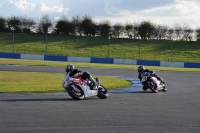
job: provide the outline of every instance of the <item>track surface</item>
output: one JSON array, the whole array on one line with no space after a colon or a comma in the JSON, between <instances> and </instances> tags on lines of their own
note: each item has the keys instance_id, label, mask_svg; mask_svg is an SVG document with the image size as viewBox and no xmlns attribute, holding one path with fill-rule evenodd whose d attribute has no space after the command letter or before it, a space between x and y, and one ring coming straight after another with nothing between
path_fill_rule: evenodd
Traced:
<instances>
[{"instance_id":1,"label":"track surface","mask_svg":"<svg viewBox=\"0 0 200 133\"><path fill-rule=\"evenodd\" d=\"M165 79L168 92L151 93L150 91L144 92L141 89L127 93L110 93L108 99L101 100L95 97L80 101L73 100L69 95L64 93L46 94L28 94L8 95L0 94L0 133L70 133L138 133L196 133L200 132L200 86L199 80L200 78L200 73L167 72L159 72L155 72ZM0 65L0 71L34 71L64 73L64 68L58 67L38 67L14 66ZM137 78L137 72L132 70L106 69L81 69L90 71L90 72L95 75L126 76L126 77Z\"/></svg>"}]
</instances>

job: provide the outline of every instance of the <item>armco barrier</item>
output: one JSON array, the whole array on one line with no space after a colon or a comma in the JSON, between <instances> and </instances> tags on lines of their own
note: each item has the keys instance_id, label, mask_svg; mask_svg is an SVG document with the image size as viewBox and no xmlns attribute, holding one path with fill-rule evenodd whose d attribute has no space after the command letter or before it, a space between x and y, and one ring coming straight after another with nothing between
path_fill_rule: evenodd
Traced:
<instances>
[{"instance_id":1,"label":"armco barrier","mask_svg":"<svg viewBox=\"0 0 200 133\"><path fill-rule=\"evenodd\" d=\"M138 65L155 66L159 66L176 67L194 68L200 68L200 63L186 62L170 62L158 61L142 60L138 60L122 59L104 58L83 57L77 57L63 56L45 55L26 54L12 53L8 53L0 52L0 58L5 58L20 59L37 60L41 60L56 61L73 62L78 62L95 63L112 64L121 64Z\"/></svg>"},{"instance_id":2,"label":"armco barrier","mask_svg":"<svg viewBox=\"0 0 200 133\"><path fill-rule=\"evenodd\" d=\"M20 59L20 54L14 53L0 53L0 58L7 58Z\"/></svg>"}]
</instances>

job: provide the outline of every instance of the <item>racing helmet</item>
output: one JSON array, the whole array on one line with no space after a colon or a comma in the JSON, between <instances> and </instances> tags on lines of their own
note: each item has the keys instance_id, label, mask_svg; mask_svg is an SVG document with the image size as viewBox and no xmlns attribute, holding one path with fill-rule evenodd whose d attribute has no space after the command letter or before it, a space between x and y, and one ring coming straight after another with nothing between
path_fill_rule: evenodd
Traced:
<instances>
[{"instance_id":1,"label":"racing helmet","mask_svg":"<svg viewBox=\"0 0 200 133\"><path fill-rule=\"evenodd\" d=\"M73 70L74 68L73 64L68 64L65 69L67 73Z\"/></svg>"},{"instance_id":2,"label":"racing helmet","mask_svg":"<svg viewBox=\"0 0 200 133\"><path fill-rule=\"evenodd\" d=\"M138 73L140 73L144 71L145 69L145 67L143 66L139 66L138 69Z\"/></svg>"}]
</instances>

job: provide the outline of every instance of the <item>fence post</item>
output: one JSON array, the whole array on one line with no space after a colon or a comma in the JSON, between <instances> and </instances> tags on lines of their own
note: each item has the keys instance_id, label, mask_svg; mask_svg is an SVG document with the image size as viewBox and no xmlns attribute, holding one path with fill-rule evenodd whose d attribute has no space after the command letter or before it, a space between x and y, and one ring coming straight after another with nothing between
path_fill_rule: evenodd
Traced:
<instances>
[{"instance_id":1,"label":"fence post","mask_svg":"<svg viewBox=\"0 0 200 133\"><path fill-rule=\"evenodd\" d=\"M76 45L77 53L76 51L77 58L78 56L78 35L76 35L77 37L76 41Z\"/></svg>"},{"instance_id":2,"label":"fence post","mask_svg":"<svg viewBox=\"0 0 200 133\"><path fill-rule=\"evenodd\" d=\"M48 53L48 49L47 42L47 31L45 34L46 47L46 55Z\"/></svg>"},{"instance_id":3,"label":"fence post","mask_svg":"<svg viewBox=\"0 0 200 133\"><path fill-rule=\"evenodd\" d=\"M63 35L61 33L62 38L61 41L62 39L61 44L61 54L62 56L62 51L63 39Z\"/></svg>"},{"instance_id":4,"label":"fence post","mask_svg":"<svg viewBox=\"0 0 200 133\"><path fill-rule=\"evenodd\" d=\"M138 52L139 60L140 58L140 44L139 42Z\"/></svg>"},{"instance_id":5,"label":"fence post","mask_svg":"<svg viewBox=\"0 0 200 133\"><path fill-rule=\"evenodd\" d=\"M108 44L108 59L110 57L109 52L110 54L110 37L109 35L107 40Z\"/></svg>"},{"instance_id":6,"label":"fence post","mask_svg":"<svg viewBox=\"0 0 200 133\"><path fill-rule=\"evenodd\" d=\"M173 54L172 56L173 46L173 40L172 38L171 49L171 60L172 62L172 58Z\"/></svg>"},{"instance_id":7,"label":"fence post","mask_svg":"<svg viewBox=\"0 0 200 133\"><path fill-rule=\"evenodd\" d=\"M11 29L13 33L13 46L12 50L13 54L15 52L14 48L15 50L14 45L14 32L15 28L13 27L11 27Z\"/></svg>"}]
</instances>

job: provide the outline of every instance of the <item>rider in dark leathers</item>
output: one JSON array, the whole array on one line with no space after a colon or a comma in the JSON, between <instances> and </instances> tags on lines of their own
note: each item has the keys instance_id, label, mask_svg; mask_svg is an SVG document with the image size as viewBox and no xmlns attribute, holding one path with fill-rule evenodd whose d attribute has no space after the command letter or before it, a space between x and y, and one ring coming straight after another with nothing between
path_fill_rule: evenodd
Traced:
<instances>
[{"instance_id":1,"label":"rider in dark leathers","mask_svg":"<svg viewBox=\"0 0 200 133\"><path fill-rule=\"evenodd\" d=\"M88 84L91 88L92 89L96 89L97 84L93 78L90 74L90 73L86 71L87 72L81 72L83 71L74 68L74 65L70 64L68 64L65 69L66 71L66 76L68 73L70 77L82 76L81 77L82 79L92 81L90 82L92 83Z\"/></svg>"},{"instance_id":2,"label":"rider in dark leathers","mask_svg":"<svg viewBox=\"0 0 200 133\"><path fill-rule=\"evenodd\" d=\"M148 69L144 69L146 68L143 66L139 66L138 69L138 77L141 82L142 76L141 78L141 74L144 72L147 72L151 74L151 76L153 76L157 78L157 79L161 81L161 83L165 83L162 78L159 77L155 72ZM145 91L149 88L144 85L143 88L144 92Z\"/></svg>"}]
</instances>

